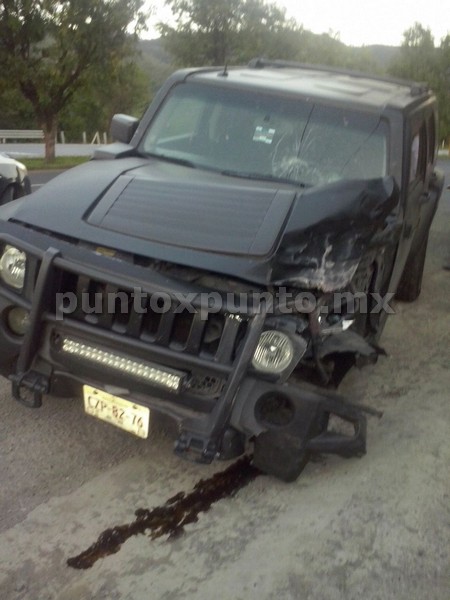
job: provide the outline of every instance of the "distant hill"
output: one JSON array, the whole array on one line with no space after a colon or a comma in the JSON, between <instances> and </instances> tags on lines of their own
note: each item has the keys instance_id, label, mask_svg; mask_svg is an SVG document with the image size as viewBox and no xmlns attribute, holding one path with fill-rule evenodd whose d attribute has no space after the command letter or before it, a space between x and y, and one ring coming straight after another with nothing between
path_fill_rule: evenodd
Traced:
<instances>
[{"instance_id":1,"label":"distant hill","mask_svg":"<svg viewBox=\"0 0 450 600\"><path fill-rule=\"evenodd\" d=\"M387 69L394 59L398 56L400 49L399 47L380 45L371 45L363 47L368 52L370 56L373 60L383 71Z\"/></svg>"},{"instance_id":2,"label":"distant hill","mask_svg":"<svg viewBox=\"0 0 450 600\"><path fill-rule=\"evenodd\" d=\"M148 40L142 39L139 42L139 47L141 51L144 56L149 58L153 61L168 65L172 64L171 63L171 57L164 49L160 38Z\"/></svg>"},{"instance_id":3,"label":"distant hill","mask_svg":"<svg viewBox=\"0 0 450 600\"><path fill-rule=\"evenodd\" d=\"M143 68L151 70L154 75L155 83L159 84L163 82L173 69L171 57L169 53L165 51L161 39L140 40L139 45L142 55ZM357 57L361 58L361 67L364 63L368 71L385 72L391 63L398 55L400 48L398 47L382 45L370 45L361 47L347 47L351 56L355 57L357 64L345 65L355 68L359 67ZM334 40L323 34L319 35L305 30L302 34L305 41L307 49L311 50L322 44L326 43L332 48L333 44L337 47L346 47L341 41ZM312 62L311 56L308 54L308 50L306 56L302 56L301 60L307 62ZM334 64L331 59L329 64Z\"/></svg>"}]
</instances>

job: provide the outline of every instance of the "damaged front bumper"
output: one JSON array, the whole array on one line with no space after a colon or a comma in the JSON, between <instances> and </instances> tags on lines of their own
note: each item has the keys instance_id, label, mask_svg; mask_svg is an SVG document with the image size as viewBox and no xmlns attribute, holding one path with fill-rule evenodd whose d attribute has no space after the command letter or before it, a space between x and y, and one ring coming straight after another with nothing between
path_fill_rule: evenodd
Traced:
<instances>
[{"instance_id":1,"label":"damaged front bumper","mask_svg":"<svg viewBox=\"0 0 450 600\"><path fill-rule=\"evenodd\" d=\"M284 436L284 440L295 439L299 453L329 452L347 456L359 456L365 452L366 424L364 410L325 390L263 376L256 373L251 364L258 342L268 320L264 303L239 316L227 311L226 297L220 316L210 317L197 288L125 261L116 260L32 230L26 230L27 242L23 242L24 227L4 222L0 236L0 243L20 248L28 257L27 275L23 291L18 293L4 285L0 286L0 340L2 351L0 366L3 373L10 376L14 398L29 406L39 407L44 394L72 390L72 384L87 384L106 391L111 390L135 403L177 419L180 432L175 448L177 454L207 463L216 457L230 458L244 452L246 439L261 438L268 433ZM183 326L186 331L185 339L172 337L178 326L176 310L170 310L159 317L155 328L147 323L148 316L133 312L125 319L105 312L99 315L83 314L80 309L68 315L58 306L57 294L66 293L68 286L76 294L119 290L126 294L137 287L149 297L162 290L175 300L178 294L193 294L197 313L187 316ZM153 365L163 373L175 372L181 376L177 389L169 389L139 380L128 373L115 371L105 362L104 366L64 351L64 339L98 350L101 355ZM28 328L23 336L13 335L7 326L7 315L16 305L29 312ZM328 428L329 417L334 415L349 425L350 433L332 433ZM205 347L201 341L209 336L214 340ZM216 339L210 332L220 327Z\"/></svg>"}]
</instances>

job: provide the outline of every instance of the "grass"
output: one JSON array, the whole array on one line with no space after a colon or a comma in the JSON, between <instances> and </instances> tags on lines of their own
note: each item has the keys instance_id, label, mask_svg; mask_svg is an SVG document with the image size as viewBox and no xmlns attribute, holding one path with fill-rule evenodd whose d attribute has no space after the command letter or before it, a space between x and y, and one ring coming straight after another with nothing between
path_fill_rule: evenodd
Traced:
<instances>
[{"instance_id":1,"label":"grass","mask_svg":"<svg viewBox=\"0 0 450 600\"><path fill-rule=\"evenodd\" d=\"M19 160L26 166L29 171L37 170L58 169L65 169L70 168L88 161L90 156L76 156L74 157L56 157L54 161L48 162L43 158L20 158Z\"/></svg>"}]
</instances>

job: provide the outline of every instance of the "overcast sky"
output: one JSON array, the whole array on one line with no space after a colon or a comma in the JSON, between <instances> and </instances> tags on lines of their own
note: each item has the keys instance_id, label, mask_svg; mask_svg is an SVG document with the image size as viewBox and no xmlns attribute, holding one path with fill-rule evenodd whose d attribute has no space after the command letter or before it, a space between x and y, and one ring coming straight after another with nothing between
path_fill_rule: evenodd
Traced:
<instances>
[{"instance_id":1,"label":"overcast sky","mask_svg":"<svg viewBox=\"0 0 450 600\"><path fill-rule=\"evenodd\" d=\"M416 22L420 22L425 28L430 28L438 45L440 41L450 30L450 0L275 0L276 5L287 8L287 16L293 17L307 29L317 33L328 33L339 34L340 40L346 44L355 46L375 44L401 45L403 32ZM149 24L150 28L145 37L157 37L152 27L157 21L167 21L171 13L164 5L164 0L154 0L150 3L154 6L155 13Z\"/></svg>"}]
</instances>

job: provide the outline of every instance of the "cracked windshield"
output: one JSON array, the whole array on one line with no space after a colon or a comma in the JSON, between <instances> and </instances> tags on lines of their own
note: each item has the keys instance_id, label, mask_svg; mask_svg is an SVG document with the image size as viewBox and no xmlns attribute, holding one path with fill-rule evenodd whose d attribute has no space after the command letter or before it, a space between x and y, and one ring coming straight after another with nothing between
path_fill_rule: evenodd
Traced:
<instances>
[{"instance_id":1,"label":"cracked windshield","mask_svg":"<svg viewBox=\"0 0 450 600\"><path fill-rule=\"evenodd\" d=\"M227 175L255 179L273 179L306 186L317 186L344 179L371 179L386 175L387 139L387 126L378 116L289 98L201 84L186 83L176 86L150 125L141 149L144 153L195 168L211 169Z\"/></svg>"}]
</instances>

